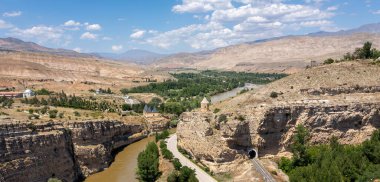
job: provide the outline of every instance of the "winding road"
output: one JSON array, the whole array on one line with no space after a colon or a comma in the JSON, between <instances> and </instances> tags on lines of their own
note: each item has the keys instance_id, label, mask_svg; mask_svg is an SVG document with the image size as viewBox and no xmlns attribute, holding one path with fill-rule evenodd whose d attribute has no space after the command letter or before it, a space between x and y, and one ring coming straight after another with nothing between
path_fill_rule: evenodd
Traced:
<instances>
[{"instance_id":1,"label":"winding road","mask_svg":"<svg viewBox=\"0 0 380 182\"><path fill-rule=\"evenodd\" d=\"M175 134L173 135L171 135L170 138L167 139L167 144L168 150L170 150L173 154L175 158L178 158L182 165L190 168L195 169L196 176L199 181L202 182L217 182L217 181L195 164L184 156L178 151L177 144L177 135Z\"/></svg>"}]
</instances>

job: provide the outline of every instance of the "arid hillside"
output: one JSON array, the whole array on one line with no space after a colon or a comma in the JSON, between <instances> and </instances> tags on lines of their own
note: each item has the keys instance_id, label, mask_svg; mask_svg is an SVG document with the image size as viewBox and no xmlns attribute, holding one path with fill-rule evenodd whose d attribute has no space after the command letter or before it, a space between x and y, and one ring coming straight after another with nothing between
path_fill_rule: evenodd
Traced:
<instances>
[{"instance_id":1,"label":"arid hillside","mask_svg":"<svg viewBox=\"0 0 380 182\"><path fill-rule=\"evenodd\" d=\"M132 64L122 63L94 58L76 57L62 56L44 53L20 52L16 51L0 51L0 86L11 87L16 87L16 89L31 88L39 88L43 87L58 91L61 90L73 90L77 91L81 90L86 91L90 89L113 87L117 91L122 88L146 83L147 78L160 80L164 79L167 75L162 75L150 72L149 73L142 67Z\"/></svg>"},{"instance_id":2,"label":"arid hillside","mask_svg":"<svg viewBox=\"0 0 380 182\"><path fill-rule=\"evenodd\" d=\"M375 130L380 127L380 72L380 66L372 64L371 60L365 61L350 61L315 67L296 73L255 90L244 93L226 101L212 105L209 112L187 112L182 114L177 129L178 145L190 153L193 157L198 159L212 170L218 172L236 171L240 175L245 168L225 167L232 164L238 164L248 159L247 151L255 149L260 157L275 158L290 154L290 145L297 125L302 124L308 129L311 135L309 140L309 144L320 144L327 143L332 136L336 136L341 144L358 144L368 139Z\"/></svg>"},{"instance_id":3,"label":"arid hillside","mask_svg":"<svg viewBox=\"0 0 380 182\"><path fill-rule=\"evenodd\" d=\"M359 33L357 34L322 36L293 36L256 43L249 43L230 46L206 53L182 54L175 55L161 60L154 66L159 67L175 68L182 67L187 68L210 69L231 70L257 72L280 72L293 73L302 70L313 61L321 62L328 58L339 58L345 53L354 51L356 47L360 47L364 42L369 41L373 42L375 47L380 48L380 34Z\"/></svg>"}]
</instances>

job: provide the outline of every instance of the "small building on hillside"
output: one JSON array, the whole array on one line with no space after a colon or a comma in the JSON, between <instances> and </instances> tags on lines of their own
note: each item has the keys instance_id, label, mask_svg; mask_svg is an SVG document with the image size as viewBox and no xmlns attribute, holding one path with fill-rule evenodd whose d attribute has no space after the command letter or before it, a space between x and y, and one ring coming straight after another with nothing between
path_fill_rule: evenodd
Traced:
<instances>
[{"instance_id":1,"label":"small building on hillside","mask_svg":"<svg viewBox=\"0 0 380 182\"><path fill-rule=\"evenodd\" d=\"M15 98L19 98L23 96L23 93L21 92L0 92L0 97Z\"/></svg>"},{"instance_id":2,"label":"small building on hillside","mask_svg":"<svg viewBox=\"0 0 380 182\"><path fill-rule=\"evenodd\" d=\"M126 104L131 105L129 106L140 104L141 102L139 100L131 98L130 96L127 96L123 97Z\"/></svg>"},{"instance_id":3,"label":"small building on hillside","mask_svg":"<svg viewBox=\"0 0 380 182\"><path fill-rule=\"evenodd\" d=\"M153 117L160 116L160 114L156 108L155 107L151 107L147 105L145 105L144 108L143 113L144 117Z\"/></svg>"},{"instance_id":4,"label":"small building on hillside","mask_svg":"<svg viewBox=\"0 0 380 182\"><path fill-rule=\"evenodd\" d=\"M34 92L32 90L28 89L26 89L23 93L23 98L28 98L34 96Z\"/></svg>"},{"instance_id":5,"label":"small building on hillside","mask_svg":"<svg viewBox=\"0 0 380 182\"><path fill-rule=\"evenodd\" d=\"M201 102L201 112L208 112L209 110L209 104L210 104L206 97L204 97L204 98Z\"/></svg>"}]
</instances>

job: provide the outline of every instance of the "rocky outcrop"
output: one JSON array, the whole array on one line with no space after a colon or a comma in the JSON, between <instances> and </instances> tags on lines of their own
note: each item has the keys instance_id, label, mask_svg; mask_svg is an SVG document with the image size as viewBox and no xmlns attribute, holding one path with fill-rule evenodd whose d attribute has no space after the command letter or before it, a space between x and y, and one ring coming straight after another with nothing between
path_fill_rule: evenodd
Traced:
<instances>
[{"instance_id":1,"label":"rocky outcrop","mask_svg":"<svg viewBox=\"0 0 380 182\"><path fill-rule=\"evenodd\" d=\"M58 178L64 181L76 181L88 175L99 171L107 167L113 159L112 152L120 148L144 137L143 133L144 129L142 125L130 125L117 121L85 121L83 122L51 123L39 125L14 123L4 124L0 124L0 181L16 181L21 182L26 181L30 182L45 181L49 178L54 177Z\"/></svg>"},{"instance_id":2,"label":"rocky outcrop","mask_svg":"<svg viewBox=\"0 0 380 182\"><path fill-rule=\"evenodd\" d=\"M227 122L218 122L219 115L211 113L207 113L195 112L182 114L181 121L178 126L177 132L178 138L178 145L189 152L197 159L208 162L221 163L230 162L238 159L247 157L246 151L251 148L258 149L260 157L271 153L275 155L281 152L287 151L293 135L294 135L295 125L302 124L308 128L311 134L310 142L313 144L327 143L332 136L337 136L342 144L358 144L369 138L374 130L380 127L380 103L364 103L358 104L353 103L345 105L304 105L282 106L270 106L250 111L246 113L241 113L241 117L227 114Z\"/></svg>"},{"instance_id":3,"label":"rocky outcrop","mask_svg":"<svg viewBox=\"0 0 380 182\"><path fill-rule=\"evenodd\" d=\"M125 146L140 139L145 136L139 133L145 129L140 125L127 125L121 122L114 121L110 121L98 122L89 121L87 122L78 122L68 123L65 127L69 128L72 133L72 141L74 146L75 156L80 167L81 173L85 176L98 172L103 169L109 166L113 158L112 153L114 151L121 147ZM140 134L140 135L134 137L134 134Z\"/></svg>"},{"instance_id":4,"label":"rocky outcrop","mask_svg":"<svg viewBox=\"0 0 380 182\"><path fill-rule=\"evenodd\" d=\"M325 94L333 96L334 95L343 94L362 93L373 93L380 92L380 86L361 86L357 85L353 87L344 87L328 88L322 87L318 89L300 89L300 93L304 94L315 95L323 95Z\"/></svg>"}]
</instances>

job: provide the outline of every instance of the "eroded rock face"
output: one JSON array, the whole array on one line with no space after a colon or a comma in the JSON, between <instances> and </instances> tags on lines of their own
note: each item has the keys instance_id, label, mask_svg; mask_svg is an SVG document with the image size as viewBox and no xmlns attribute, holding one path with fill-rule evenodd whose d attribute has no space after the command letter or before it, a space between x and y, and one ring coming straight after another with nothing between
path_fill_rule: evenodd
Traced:
<instances>
[{"instance_id":1,"label":"eroded rock face","mask_svg":"<svg viewBox=\"0 0 380 182\"><path fill-rule=\"evenodd\" d=\"M49 178L54 177L58 178L64 181L75 181L90 174L100 171L109 165L113 158L112 152L121 147L131 143L144 137L143 132L144 128L140 125L128 125L118 121L86 121L82 122L54 123L41 125L21 124L0 124L0 181L16 181L20 182L27 181L45 181Z\"/></svg>"},{"instance_id":2,"label":"eroded rock face","mask_svg":"<svg viewBox=\"0 0 380 182\"><path fill-rule=\"evenodd\" d=\"M111 121L97 122L89 121L87 122L77 122L69 123L66 125L72 132L72 141L74 146L75 156L79 164L80 168L82 174L87 177L89 175L99 171L109 166L112 159L112 151L136 141L144 137L143 135L137 136L133 136L134 134L142 132L144 128L140 125L127 125L121 122L115 121Z\"/></svg>"},{"instance_id":3,"label":"eroded rock face","mask_svg":"<svg viewBox=\"0 0 380 182\"><path fill-rule=\"evenodd\" d=\"M234 141L234 136L240 136L239 131L240 125L236 123L228 125L222 125L219 132L216 128L219 128L216 125L217 122L214 114L209 112L205 113L199 112L186 112L181 115L180 122L177 128L178 146L181 147L191 153L196 159L203 160L210 162L218 162L216 163L232 161L236 159L238 154L242 152L234 149L236 143L230 141Z\"/></svg>"},{"instance_id":4,"label":"eroded rock face","mask_svg":"<svg viewBox=\"0 0 380 182\"><path fill-rule=\"evenodd\" d=\"M380 127L380 104L376 103L363 103L361 104L333 105L295 106L287 106L279 107L269 106L265 108L261 108L256 111L252 110L244 113L244 121L236 119L236 116L230 115L226 123L218 123L216 114L196 112L182 114L181 121L178 126L177 132L179 146L188 151L200 160L220 163L229 162L246 157L246 151L250 148L254 148L258 149L260 157L270 153L274 155L288 150L296 125L301 124L308 128L311 134L310 142L313 144L327 143L332 136L337 136L342 144L357 144L362 142L370 137L374 130Z\"/></svg>"}]
</instances>

